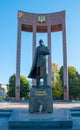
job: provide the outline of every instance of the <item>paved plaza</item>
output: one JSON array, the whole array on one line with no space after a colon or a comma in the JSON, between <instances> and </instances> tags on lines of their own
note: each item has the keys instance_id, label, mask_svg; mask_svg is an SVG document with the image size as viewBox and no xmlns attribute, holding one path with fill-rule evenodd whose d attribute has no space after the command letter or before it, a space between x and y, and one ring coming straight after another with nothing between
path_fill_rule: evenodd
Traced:
<instances>
[{"instance_id":1,"label":"paved plaza","mask_svg":"<svg viewBox=\"0 0 80 130\"><path fill-rule=\"evenodd\" d=\"M54 113L56 109L57 111L56 117L57 117L61 118L64 114L65 116L65 110L70 110L68 109L76 108L74 109L80 108L80 102L55 102L53 103ZM4 110L8 109L9 110L14 110L14 108L16 112L19 108L20 111L24 110L23 111L27 109L28 111L28 102L17 103L5 102L0 102L0 110L6 109ZM73 128L53 128L50 130L66 130L64 129L69 130L80 130L80 116L76 117L72 117L73 123ZM0 130L9 130L8 125L8 121L9 117L7 115L4 119L4 116L0 116ZM26 128L17 128L19 129L14 129L17 130L29 130ZM58 109L60 112L60 114L58 114ZM20 113L23 114L25 113ZM45 116L44 118L46 118ZM12 130L11 128L10 130Z\"/></svg>"}]
</instances>

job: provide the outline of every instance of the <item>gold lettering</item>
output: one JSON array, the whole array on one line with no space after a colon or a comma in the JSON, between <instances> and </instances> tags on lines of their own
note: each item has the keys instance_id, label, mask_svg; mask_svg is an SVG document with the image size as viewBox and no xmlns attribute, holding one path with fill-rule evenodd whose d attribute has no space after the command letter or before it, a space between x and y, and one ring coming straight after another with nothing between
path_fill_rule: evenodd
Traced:
<instances>
[{"instance_id":1,"label":"gold lettering","mask_svg":"<svg viewBox=\"0 0 80 130\"><path fill-rule=\"evenodd\" d=\"M44 91L39 91L34 94L37 96L46 96L48 94Z\"/></svg>"}]
</instances>

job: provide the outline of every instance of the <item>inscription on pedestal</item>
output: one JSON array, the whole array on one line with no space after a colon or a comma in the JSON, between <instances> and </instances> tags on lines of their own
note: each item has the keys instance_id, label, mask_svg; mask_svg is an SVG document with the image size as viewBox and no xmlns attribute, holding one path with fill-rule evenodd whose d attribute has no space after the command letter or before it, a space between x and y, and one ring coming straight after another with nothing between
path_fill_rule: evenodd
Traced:
<instances>
[{"instance_id":1,"label":"inscription on pedestal","mask_svg":"<svg viewBox=\"0 0 80 130\"><path fill-rule=\"evenodd\" d=\"M46 91L39 91L35 93L35 96L46 96L47 95Z\"/></svg>"},{"instance_id":2,"label":"inscription on pedestal","mask_svg":"<svg viewBox=\"0 0 80 130\"><path fill-rule=\"evenodd\" d=\"M43 86L38 87L36 86L37 87L32 87L30 91L30 95L29 106L29 112L32 113L36 113L40 112L47 113L52 113L53 111L53 107L52 94L52 90L50 86L45 87Z\"/></svg>"}]
</instances>

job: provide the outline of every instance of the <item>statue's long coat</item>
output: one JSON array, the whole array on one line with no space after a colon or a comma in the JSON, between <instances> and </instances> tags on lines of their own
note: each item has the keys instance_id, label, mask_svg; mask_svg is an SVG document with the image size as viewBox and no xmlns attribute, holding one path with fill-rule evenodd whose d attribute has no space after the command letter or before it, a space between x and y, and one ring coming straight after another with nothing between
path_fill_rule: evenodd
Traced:
<instances>
[{"instance_id":1,"label":"statue's long coat","mask_svg":"<svg viewBox=\"0 0 80 130\"><path fill-rule=\"evenodd\" d=\"M28 77L31 78L36 78L37 76L37 68L40 67L40 78L43 78L45 76L46 70L46 55L49 55L49 50L46 46L42 45L40 45L40 46L36 48L35 53L35 54L32 66L30 73Z\"/></svg>"}]
</instances>

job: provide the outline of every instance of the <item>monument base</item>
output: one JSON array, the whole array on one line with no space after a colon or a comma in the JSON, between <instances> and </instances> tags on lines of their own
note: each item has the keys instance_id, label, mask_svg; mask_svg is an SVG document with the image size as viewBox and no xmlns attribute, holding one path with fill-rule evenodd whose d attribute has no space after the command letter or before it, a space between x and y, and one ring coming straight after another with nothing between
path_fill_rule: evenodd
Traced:
<instances>
[{"instance_id":1,"label":"monument base","mask_svg":"<svg viewBox=\"0 0 80 130\"><path fill-rule=\"evenodd\" d=\"M44 113L52 113L53 112L53 108L52 95L52 90L50 86L45 86L47 87L43 86L32 86L31 90L30 91L29 107L29 112L32 113L39 113L37 112Z\"/></svg>"},{"instance_id":2,"label":"monument base","mask_svg":"<svg viewBox=\"0 0 80 130\"><path fill-rule=\"evenodd\" d=\"M19 109L14 109L9 119L8 124L10 130L16 130L14 129L19 130L55 130L53 129L57 130L60 129L58 130L62 129L67 130L68 127L70 129L68 130L72 130L73 124L73 122L69 109L65 109L59 108L60 109L54 108L54 112L52 113L30 113L28 112L28 108L23 109L17 108Z\"/></svg>"}]
</instances>

